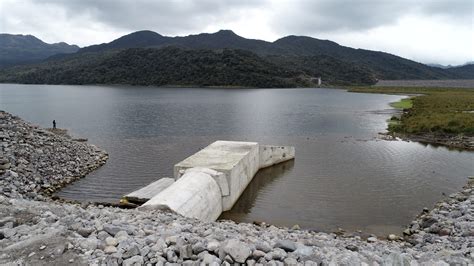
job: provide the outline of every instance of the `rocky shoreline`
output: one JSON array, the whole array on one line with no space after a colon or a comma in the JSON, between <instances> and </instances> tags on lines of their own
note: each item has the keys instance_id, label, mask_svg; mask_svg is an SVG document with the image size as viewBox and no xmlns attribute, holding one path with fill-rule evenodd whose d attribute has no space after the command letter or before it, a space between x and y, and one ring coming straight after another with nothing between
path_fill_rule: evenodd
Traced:
<instances>
[{"instance_id":1,"label":"rocky shoreline","mask_svg":"<svg viewBox=\"0 0 474 266\"><path fill-rule=\"evenodd\" d=\"M432 134L406 134L391 132L385 133L379 133L379 138L385 140L398 140L400 139L406 141L418 142L424 144L435 146L441 146L450 149L462 150L467 151L474 151L474 137L470 136L454 135L444 135L444 136Z\"/></svg>"},{"instance_id":2,"label":"rocky shoreline","mask_svg":"<svg viewBox=\"0 0 474 266\"><path fill-rule=\"evenodd\" d=\"M101 205L61 203L50 198L52 192L94 170L105 162L108 154L94 146L65 137L31 125L5 112L0 113L0 265L213 265L228 265L236 263L251 265L444 265L452 264L467 265L474 263L474 178L470 179L465 188L439 203L431 210L427 209L408 226L402 236L390 235L387 240L355 233L341 234L317 232L277 227L265 224L237 224L231 221L222 221L207 223L160 211L145 211L107 207Z\"/></svg>"},{"instance_id":3,"label":"rocky shoreline","mask_svg":"<svg viewBox=\"0 0 474 266\"><path fill-rule=\"evenodd\" d=\"M428 144L438 146L444 146L450 148L463 150L474 151L474 137L470 136L452 135L447 135L443 136L431 134L426 134L422 135L401 135L400 137L404 139L409 139L407 140Z\"/></svg>"}]
</instances>

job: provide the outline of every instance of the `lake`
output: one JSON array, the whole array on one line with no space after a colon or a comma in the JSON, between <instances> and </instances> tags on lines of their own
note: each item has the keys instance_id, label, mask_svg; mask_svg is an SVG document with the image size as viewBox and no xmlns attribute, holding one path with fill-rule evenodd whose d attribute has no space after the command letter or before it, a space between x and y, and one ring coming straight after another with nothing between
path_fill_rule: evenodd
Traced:
<instances>
[{"instance_id":1,"label":"lake","mask_svg":"<svg viewBox=\"0 0 474 266\"><path fill-rule=\"evenodd\" d=\"M474 153L456 151L404 141L385 141L377 138L378 132L385 132L386 122L393 112L388 103L399 100L402 96L350 93L344 90L330 89L262 89L170 88L114 86L16 85L0 83L0 108L42 127L51 127L54 118L59 128L67 128L73 136L85 138L109 152L110 158L102 168L60 191L58 195L63 198L84 201L117 202L121 196L160 178L172 176L173 165L216 140L256 141L265 144L296 146L296 160L261 170L252 181L232 210L223 214L221 218L247 222L260 221L282 226L299 225L303 228L331 231L340 227L350 231L359 230L380 235L399 232L425 207L430 207L445 196L460 189L467 181L466 177L474 173Z\"/></svg>"}]
</instances>

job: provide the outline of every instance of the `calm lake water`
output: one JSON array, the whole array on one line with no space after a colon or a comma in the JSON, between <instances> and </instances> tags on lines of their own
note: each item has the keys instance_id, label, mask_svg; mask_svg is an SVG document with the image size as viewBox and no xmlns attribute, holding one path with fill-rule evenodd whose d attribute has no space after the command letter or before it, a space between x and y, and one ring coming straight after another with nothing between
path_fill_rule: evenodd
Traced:
<instances>
[{"instance_id":1,"label":"calm lake water","mask_svg":"<svg viewBox=\"0 0 474 266\"><path fill-rule=\"evenodd\" d=\"M392 112L388 104L401 98L400 96L349 93L343 90L325 89L218 89L133 87L125 86L78 86L18 85L0 84L0 108L44 127L50 127L54 118L60 127L69 129L74 136L88 138L90 143L96 144L109 152L110 158L106 165L94 173L62 190L58 195L64 198L85 201L117 202L121 196L162 177L171 176L173 165L218 139L229 140L258 141L265 144L292 145L296 147L296 160L261 170L256 176L232 210L223 214L222 218L244 221L263 221L278 225L290 226L296 224L306 228L328 231L341 227L348 230L361 230L382 235L391 232L398 232L425 207L429 207L448 194L460 189L467 181L466 177L474 173L474 153L453 151L447 149L400 141L385 141L377 139L377 133L385 131L386 121Z\"/></svg>"}]
</instances>

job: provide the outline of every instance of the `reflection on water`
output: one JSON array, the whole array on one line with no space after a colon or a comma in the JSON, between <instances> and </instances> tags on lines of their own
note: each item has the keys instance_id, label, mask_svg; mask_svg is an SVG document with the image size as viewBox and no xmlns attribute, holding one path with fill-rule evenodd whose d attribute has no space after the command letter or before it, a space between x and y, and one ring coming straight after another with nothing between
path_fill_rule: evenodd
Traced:
<instances>
[{"instance_id":1,"label":"reflection on water","mask_svg":"<svg viewBox=\"0 0 474 266\"><path fill-rule=\"evenodd\" d=\"M220 218L220 219L224 219L237 220L244 215L248 215L251 211L252 207L254 207L258 195L261 190L265 187L269 186L278 179L282 177L294 168L294 160L290 160L276 165L259 170L240 198L237 203L233 206L232 211L224 212Z\"/></svg>"},{"instance_id":2,"label":"reflection on water","mask_svg":"<svg viewBox=\"0 0 474 266\"><path fill-rule=\"evenodd\" d=\"M383 141L376 138L378 132L384 131L391 112L388 103L399 100L401 96L351 93L342 90L324 89L225 89L132 87L122 86L65 86L0 84L0 108L46 128L54 118L60 127L69 129L75 136L88 138L90 143L96 144L109 152L109 161L103 167L59 192L60 197L84 201L116 202L123 195L162 177L172 176L172 166L216 140L255 141L272 145L291 145L296 147L296 160L265 169L259 172L231 211L224 213L221 217L241 221L259 221L288 226L298 224L302 227L328 231L341 227L348 230L360 230L381 234L397 231L419 213L422 208L431 206L445 195L458 190L466 183L466 177L474 172L474 154L401 141Z\"/></svg>"}]
</instances>

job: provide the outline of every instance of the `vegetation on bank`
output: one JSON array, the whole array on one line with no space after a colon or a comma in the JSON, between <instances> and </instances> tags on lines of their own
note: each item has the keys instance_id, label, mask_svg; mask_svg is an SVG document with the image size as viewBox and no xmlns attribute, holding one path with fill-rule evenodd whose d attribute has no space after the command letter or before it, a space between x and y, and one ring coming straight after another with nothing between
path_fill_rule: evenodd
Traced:
<instances>
[{"instance_id":1,"label":"vegetation on bank","mask_svg":"<svg viewBox=\"0 0 474 266\"><path fill-rule=\"evenodd\" d=\"M397 103L395 107L402 107L404 110L400 118L393 117L389 123L389 131L394 133L413 134L424 134L429 133L437 135L457 135L474 136L474 89L446 88L392 87L353 87L348 90L354 92L396 94L403 94L407 95L414 94L422 94L422 95L411 98L411 104L407 101Z\"/></svg>"},{"instance_id":2,"label":"vegetation on bank","mask_svg":"<svg viewBox=\"0 0 474 266\"><path fill-rule=\"evenodd\" d=\"M312 87L316 86L314 77L322 76L324 81L333 84L374 84L375 80L369 71L347 63L325 57L315 57L308 61L287 57L281 59L259 56L253 52L235 49L225 49L217 50L203 49L193 50L174 47L166 47L161 49L145 48L135 48L94 53L82 53L71 55L59 56L39 64L14 67L0 70L0 82L7 83L48 84L122 84L152 86L214 86L274 88L283 87Z\"/></svg>"},{"instance_id":3,"label":"vegetation on bank","mask_svg":"<svg viewBox=\"0 0 474 266\"><path fill-rule=\"evenodd\" d=\"M401 99L400 101L396 102L390 103L390 107L391 106L398 109L408 109L413 107L413 102L411 98L406 98L408 99Z\"/></svg>"}]
</instances>

